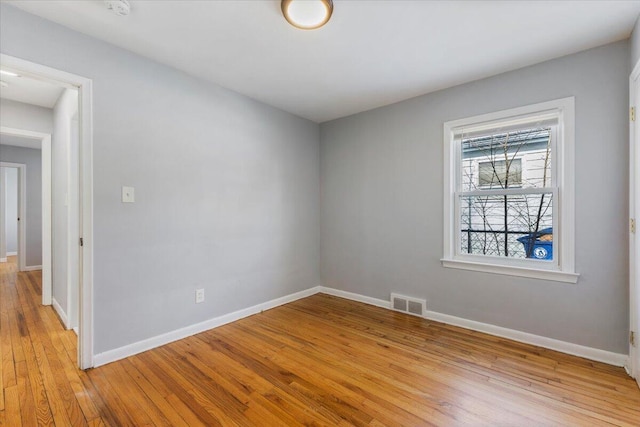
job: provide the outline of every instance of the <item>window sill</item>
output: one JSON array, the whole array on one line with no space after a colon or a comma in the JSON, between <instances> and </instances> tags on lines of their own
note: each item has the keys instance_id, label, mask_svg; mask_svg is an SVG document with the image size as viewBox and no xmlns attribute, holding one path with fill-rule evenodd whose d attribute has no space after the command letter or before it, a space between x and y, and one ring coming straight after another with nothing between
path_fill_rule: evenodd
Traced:
<instances>
[{"instance_id":1,"label":"window sill","mask_svg":"<svg viewBox=\"0 0 640 427\"><path fill-rule=\"evenodd\" d=\"M538 279L543 280L555 281L569 283L576 283L580 274L560 271L535 269L483 263L446 259L441 259L443 267L497 274Z\"/></svg>"}]
</instances>

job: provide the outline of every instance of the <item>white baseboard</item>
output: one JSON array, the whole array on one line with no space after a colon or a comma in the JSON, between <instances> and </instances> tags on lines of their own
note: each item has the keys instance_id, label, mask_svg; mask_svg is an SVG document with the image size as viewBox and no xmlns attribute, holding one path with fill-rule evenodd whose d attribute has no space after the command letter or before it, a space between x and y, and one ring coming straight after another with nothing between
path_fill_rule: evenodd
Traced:
<instances>
[{"instance_id":1,"label":"white baseboard","mask_svg":"<svg viewBox=\"0 0 640 427\"><path fill-rule=\"evenodd\" d=\"M68 319L66 314L60 305L55 298L52 298L52 305L54 309L60 318L65 328L65 329L69 329L68 326Z\"/></svg>"},{"instance_id":2,"label":"white baseboard","mask_svg":"<svg viewBox=\"0 0 640 427\"><path fill-rule=\"evenodd\" d=\"M0 262L7 262L7 258L5 257L1 258L0 257Z\"/></svg>"},{"instance_id":3,"label":"white baseboard","mask_svg":"<svg viewBox=\"0 0 640 427\"><path fill-rule=\"evenodd\" d=\"M628 359L628 355L620 354L546 337L471 320L431 311L426 311L425 318L436 321L477 331L500 337L557 351L616 366L625 366Z\"/></svg>"},{"instance_id":4,"label":"white baseboard","mask_svg":"<svg viewBox=\"0 0 640 427\"><path fill-rule=\"evenodd\" d=\"M628 355L593 348L511 329L458 317L427 310L424 317L428 319L481 332L500 337L557 351L616 366L625 366L628 361ZM390 302L362 295L321 286L320 292L376 306L390 309Z\"/></svg>"},{"instance_id":5,"label":"white baseboard","mask_svg":"<svg viewBox=\"0 0 640 427\"><path fill-rule=\"evenodd\" d=\"M33 271L42 270L42 266L40 265L35 265L33 266L27 266L21 271Z\"/></svg>"},{"instance_id":6,"label":"white baseboard","mask_svg":"<svg viewBox=\"0 0 640 427\"><path fill-rule=\"evenodd\" d=\"M390 309L390 301L387 301L358 294L349 292L327 287L321 286L319 292L339 297L372 305L383 308Z\"/></svg>"},{"instance_id":7,"label":"white baseboard","mask_svg":"<svg viewBox=\"0 0 640 427\"><path fill-rule=\"evenodd\" d=\"M282 297L263 303L244 309L210 319L206 321L192 325L144 340L98 354L94 355L94 367L98 367L163 345L221 326L269 309L313 295L319 292L320 285L312 288Z\"/></svg>"},{"instance_id":8,"label":"white baseboard","mask_svg":"<svg viewBox=\"0 0 640 427\"><path fill-rule=\"evenodd\" d=\"M6 252L6 256L17 256L17 252L16 251L12 251L10 252Z\"/></svg>"},{"instance_id":9,"label":"white baseboard","mask_svg":"<svg viewBox=\"0 0 640 427\"><path fill-rule=\"evenodd\" d=\"M205 321L118 348L94 355L94 368L170 343L241 319L281 305L319 293L323 293L387 309L391 309L390 301L383 300L337 289L321 286L317 286L312 288L210 319ZM485 333L557 351L616 366L626 366L628 359L627 355L610 352L502 327L431 311L427 311L424 318ZM52 304L66 325L66 316L54 298Z\"/></svg>"}]
</instances>

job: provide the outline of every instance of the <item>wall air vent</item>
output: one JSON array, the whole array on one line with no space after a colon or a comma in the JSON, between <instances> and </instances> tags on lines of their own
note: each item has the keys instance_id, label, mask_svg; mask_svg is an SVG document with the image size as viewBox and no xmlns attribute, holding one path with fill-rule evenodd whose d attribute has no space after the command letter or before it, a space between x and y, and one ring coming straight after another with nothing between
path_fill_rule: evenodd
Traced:
<instances>
[{"instance_id":1,"label":"wall air vent","mask_svg":"<svg viewBox=\"0 0 640 427\"><path fill-rule=\"evenodd\" d=\"M424 317L426 310L426 300L402 295L393 293L391 295L391 308L394 310L417 316Z\"/></svg>"}]
</instances>

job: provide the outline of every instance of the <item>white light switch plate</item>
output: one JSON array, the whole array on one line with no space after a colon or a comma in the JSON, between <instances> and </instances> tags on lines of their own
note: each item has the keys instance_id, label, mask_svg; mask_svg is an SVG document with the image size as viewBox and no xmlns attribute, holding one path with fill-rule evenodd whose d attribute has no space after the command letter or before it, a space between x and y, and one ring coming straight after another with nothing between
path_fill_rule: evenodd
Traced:
<instances>
[{"instance_id":1,"label":"white light switch plate","mask_svg":"<svg viewBox=\"0 0 640 427\"><path fill-rule=\"evenodd\" d=\"M134 187L129 187L123 186L122 189L122 202L125 203L134 203L135 201Z\"/></svg>"}]
</instances>

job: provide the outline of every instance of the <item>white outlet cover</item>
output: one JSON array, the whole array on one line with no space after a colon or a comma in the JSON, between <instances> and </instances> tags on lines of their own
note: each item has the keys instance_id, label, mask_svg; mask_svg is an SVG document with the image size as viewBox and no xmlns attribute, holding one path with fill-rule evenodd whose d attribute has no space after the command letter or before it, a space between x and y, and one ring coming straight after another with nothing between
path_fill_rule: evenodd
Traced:
<instances>
[{"instance_id":1,"label":"white outlet cover","mask_svg":"<svg viewBox=\"0 0 640 427\"><path fill-rule=\"evenodd\" d=\"M135 192L134 187L129 187L123 186L122 189L122 202L125 203L134 203L135 201Z\"/></svg>"},{"instance_id":2,"label":"white outlet cover","mask_svg":"<svg viewBox=\"0 0 640 427\"><path fill-rule=\"evenodd\" d=\"M200 303L204 302L205 298L205 290L203 289L197 289L196 292L196 303Z\"/></svg>"}]
</instances>

